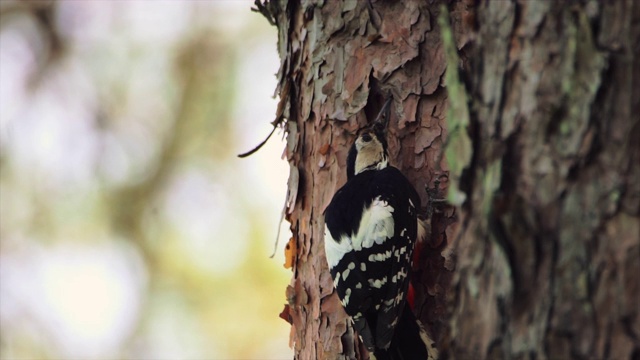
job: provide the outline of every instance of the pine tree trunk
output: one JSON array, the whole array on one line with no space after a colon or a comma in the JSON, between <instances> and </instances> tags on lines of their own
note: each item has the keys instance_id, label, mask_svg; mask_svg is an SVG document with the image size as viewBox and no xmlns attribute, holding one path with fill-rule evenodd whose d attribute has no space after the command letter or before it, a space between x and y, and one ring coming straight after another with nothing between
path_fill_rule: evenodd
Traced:
<instances>
[{"instance_id":1,"label":"pine tree trunk","mask_svg":"<svg viewBox=\"0 0 640 360\"><path fill-rule=\"evenodd\" d=\"M631 359L640 356L640 64L639 53L640 5L637 1L546 2L487 2L474 8L474 40L461 51L466 62L460 77L465 78L470 100L469 132L474 154L459 183L468 199L461 210L461 230L455 243L458 261L452 290L452 314L448 336L450 353L456 358Z\"/></svg>"},{"instance_id":2,"label":"pine tree trunk","mask_svg":"<svg viewBox=\"0 0 640 360\"><path fill-rule=\"evenodd\" d=\"M640 153L638 43L639 6L632 1L575 3L489 1L453 1L442 7L438 1L275 1L257 5L260 11L278 26L281 62L278 90L281 100L275 123L283 125L288 135L285 154L291 168L285 218L291 223L293 278L287 290L288 307L284 315L292 324L291 341L298 359L363 358L367 357L336 298L324 255L323 238L323 212L335 191L346 181L345 164L347 152L357 130L376 114L387 94L394 96L389 134L390 161L411 180L421 196L433 234L414 269L413 279L417 294L415 310L445 354L455 358L520 357L563 358L627 358L640 355L640 281ZM432 198L447 195L458 208L428 206Z\"/></svg>"}]
</instances>

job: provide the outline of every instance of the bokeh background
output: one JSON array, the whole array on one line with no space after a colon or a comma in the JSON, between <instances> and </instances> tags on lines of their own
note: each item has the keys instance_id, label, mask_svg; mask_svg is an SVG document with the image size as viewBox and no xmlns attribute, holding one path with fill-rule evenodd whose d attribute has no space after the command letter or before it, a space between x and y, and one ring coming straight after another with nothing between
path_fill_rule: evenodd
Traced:
<instances>
[{"instance_id":1,"label":"bokeh background","mask_svg":"<svg viewBox=\"0 0 640 360\"><path fill-rule=\"evenodd\" d=\"M270 132L277 102L273 97L278 67L276 28L251 10L251 1L91 1L28 1L0 0L0 359L284 359L293 357L288 345L289 325L277 316L283 307L290 271L283 268L282 249L290 233L284 223L275 259L271 258L285 196L288 167L280 158L284 147L281 134L276 133L263 149L245 160L235 156L257 145Z\"/></svg>"}]
</instances>

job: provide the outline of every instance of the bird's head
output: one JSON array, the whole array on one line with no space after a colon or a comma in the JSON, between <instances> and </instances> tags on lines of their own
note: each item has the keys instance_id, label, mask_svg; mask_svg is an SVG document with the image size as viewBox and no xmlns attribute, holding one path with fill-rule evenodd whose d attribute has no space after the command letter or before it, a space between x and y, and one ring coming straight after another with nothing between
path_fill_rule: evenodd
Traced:
<instances>
[{"instance_id":1,"label":"bird's head","mask_svg":"<svg viewBox=\"0 0 640 360\"><path fill-rule=\"evenodd\" d=\"M349 152L347 160L347 176L350 178L364 171L371 170L380 170L386 168L388 164L388 157L386 135L386 127L389 115L389 106L391 101L391 97L388 98L375 121L367 127L361 129L356 139Z\"/></svg>"}]
</instances>

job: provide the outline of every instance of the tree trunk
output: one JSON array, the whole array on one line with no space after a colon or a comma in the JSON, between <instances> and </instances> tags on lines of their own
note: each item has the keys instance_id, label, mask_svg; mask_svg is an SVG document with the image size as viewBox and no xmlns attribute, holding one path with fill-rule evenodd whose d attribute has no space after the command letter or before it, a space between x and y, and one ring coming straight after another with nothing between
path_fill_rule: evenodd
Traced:
<instances>
[{"instance_id":1,"label":"tree trunk","mask_svg":"<svg viewBox=\"0 0 640 360\"><path fill-rule=\"evenodd\" d=\"M448 335L450 354L457 358L525 358L628 359L640 357L640 71L639 45L640 3L634 1L546 2L484 2L474 9L474 40L462 50L465 66L461 73L469 93L469 131L474 153L458 184L469 200L462 206L460 222L462 226L454 246L459 257L452 290L452 310Z\"/></svg>"},{"instance_id":2,"label":"tree trunk","mask_svg":"<svg viewBox=\"0 0 640 360\"><path fill-rule=\"evenodd\" d=\"M286 156L291 168L285 213L293 235L289 245L293 274L284 315L292 324L291 341L298 359L366 358L365 354L334 292L323 249L324 211L336 190L346 181L345 157L357 130L376 114L388 92L394 97L388 138L391 162L409 178L420 194L433 235L415 266L413 280L417 295L415 309L445 354L454 357L627 358L640 355L639 295L640 253L640 156L638 44L639 5L630 0L613 3L492 2L454 1L443 7L437 2L416 1L274 1L255 5L279 29L280 64L278 93L281 99L274 125L281 124L287 132ZM430 199L448 194L455 207L430 207Z\"/></svg>"}]
</instances>

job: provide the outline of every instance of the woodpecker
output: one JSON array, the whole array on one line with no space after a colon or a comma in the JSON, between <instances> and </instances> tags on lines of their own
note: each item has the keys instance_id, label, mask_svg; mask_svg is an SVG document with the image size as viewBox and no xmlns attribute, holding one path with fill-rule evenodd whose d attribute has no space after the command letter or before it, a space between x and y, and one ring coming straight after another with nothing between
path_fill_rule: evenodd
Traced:
<instances>
[{"instance_id":1,"label":"woodpecker","mask_svg":"<svg viewBox=\"0 0 640 360\"><path fill-rule=\"evenodd\" d=\"M420 207L420 199L414 187L398 169L389 165L386 136L386 123L389 117L390 97L375 121L360 131L348 154L347 161L347 183L336 192L325 211L325 253L336 291L347 314L352 318L354 326L373 359L401 359L405 360L434 358L435 349L406 302L410 278L412 255L419 230L417 212Z\"/></svg>"}]
</instances>

